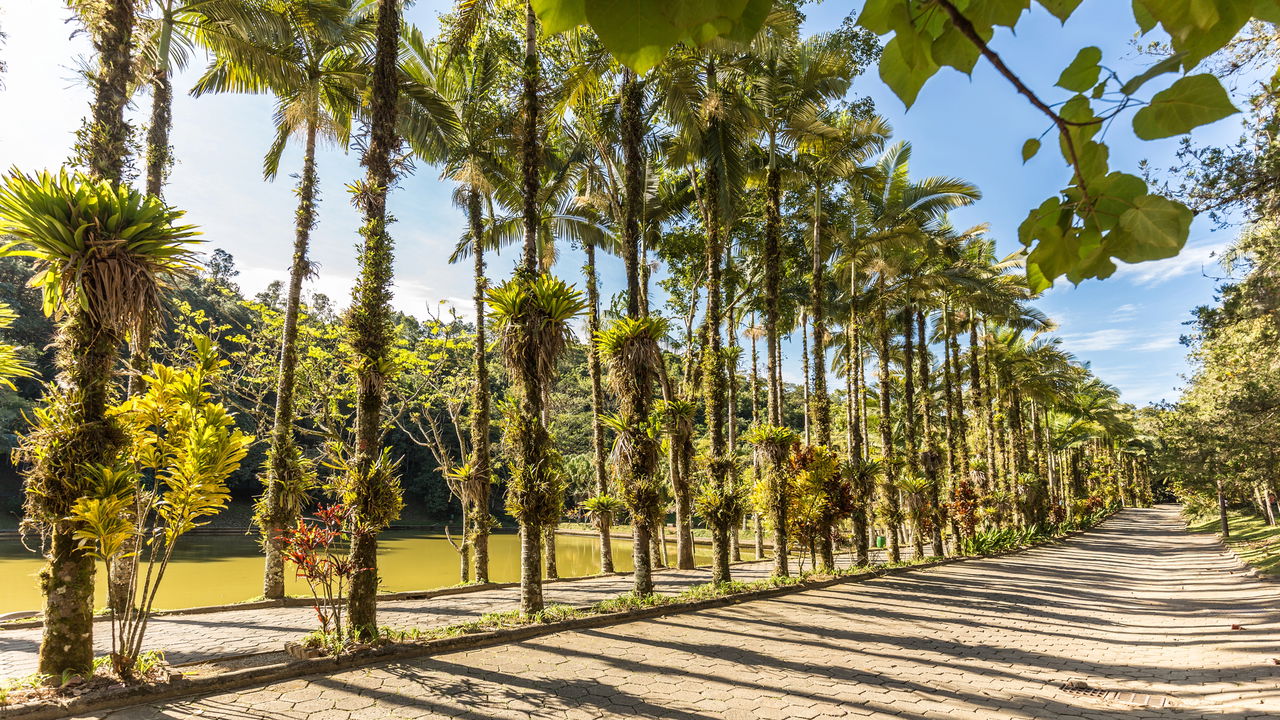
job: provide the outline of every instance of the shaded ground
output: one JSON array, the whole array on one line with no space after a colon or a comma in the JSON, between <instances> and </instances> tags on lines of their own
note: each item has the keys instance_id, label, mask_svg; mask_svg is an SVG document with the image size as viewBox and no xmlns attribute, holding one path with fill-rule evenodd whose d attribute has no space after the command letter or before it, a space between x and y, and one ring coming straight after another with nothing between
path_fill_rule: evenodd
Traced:
<instances>
[{"instance_id":1,"label":"shaded ground","mask_svg":"<svg viewBox=\"0 0 1280 720\"><path fill-rule=\"evenodd\" d=\"M296 640L316 628L315 611L310 607L229 610L202 614L159 616L149 621L144 648L162 650L171 664L183 664L250 653L282 651L285 641ZM379 603L379 623L399 630L424 629L473 620L486 613L519 609L519 588L508 588L476 591L441 597ZM545 586L546 603L582 606L631 591L632 578L628 575L550 583ZM41 629L0 629L0 679L27 676L36 671ZM708 568L692 570L663 570L655 573L655 591L674 594L711 580ZM733 579L749 581L767 577L772 569L771 561L734 565ZM95 654L101 656L110 652L110 627L106 621L95 622ZM873 556L873 560L883 561L882 554Z\"/></svg>"},{"instance_id":2,"label":"shaded ground","mask_svg":"<svg viewBox=\"0 0 1280 720\"><path fill-rule=\"evenodd\" d=\"M1230 512L1228 520L1230 536L1227 542L1242 560L1268 575L1280 575L1280 525L1269 526L1258 516ZM1219 518L1215 513L1201 520L1194 521L1189 528L1192 532L1217 534L1220 530Z\"/></svg>"},{"instance_id":3,"label":"shaded ground","mask_svg":"<svg viewBox=\"0 0 1280 720\"><path fill-rule=\"evenodd\" d=\"M1187 534L1175 509L1127 510L1098 530L1057 546L712 610L392 664L111 713L111 720L202 717L349 720L392 717L527 718L655 717L694 720L709 718L1133 718L1180 717L1275 718L1280 711L1280 669L1269 658L1280 653L1280 589L1246 577L1210 536ZM1161 709L1075 695L1059 689L1062 682L1078 677L1103 690L1130 690L1162 696L1176 706Z\"/></svg>"}]
</instances>

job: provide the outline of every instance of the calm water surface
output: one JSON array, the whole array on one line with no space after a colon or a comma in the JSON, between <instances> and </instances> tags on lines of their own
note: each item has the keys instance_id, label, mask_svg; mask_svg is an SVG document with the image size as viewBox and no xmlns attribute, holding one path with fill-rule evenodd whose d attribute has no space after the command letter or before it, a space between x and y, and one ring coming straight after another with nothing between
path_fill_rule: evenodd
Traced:
<instances>
[{"instance_id":1,"label":"calm water surface","mask_svg":"<svg viewBox=\"0 0 1280 720\"><path fill-rule=\"evenodd\" d=\"M156 600L157 609L212 605L242 601L261 594L262 559L255 538L238 535L189 535L180 539ZM444 588L459 582L459 556L443 535L410 531L388 531L379 537L379 567L385 592ZM0 613L39 609L41 605L37 574L43 563L39 555L25 549L16 537L0 538ZM597 537L561 535L557 539L557 564L561 577L589 575L599 572ZM491 578L496 582L518 581L519 559L518 535L507 533L490 536ZM615 538L613 546L615 568L620 571L632 570L631 541ZM286 568L288 594L307 595L306 584L292 577L292 566ZM697 545L695 558L699 564L709 563L709 547ZM105 589L98 582L97 605L105 606ZM743 557L751 560L750 550L744 542ZM674 545L669 545L668 556L674 558Z\"/></svg>"}]
</instances>

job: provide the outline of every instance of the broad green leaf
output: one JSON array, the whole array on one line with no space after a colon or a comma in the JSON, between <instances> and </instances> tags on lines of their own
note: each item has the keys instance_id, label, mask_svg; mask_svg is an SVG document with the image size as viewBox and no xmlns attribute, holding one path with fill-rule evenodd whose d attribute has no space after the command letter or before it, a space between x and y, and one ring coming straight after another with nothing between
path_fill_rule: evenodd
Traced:
<instances>
[{"instance_id":1,"label":"broad green leaf","mask_svg":"<svg viewBox=\"0 0 1280 720\"><path fill-rule=\"evenodd\" d=\"M1102 50L1094 45L1080 49L1075 58L1062 72L1056 84L1057 86L1080 94L1097 84L1101 69L1099 65L1102 57Z\"/></svg>"},{"instance_id":2,"label":"broad green leaf","mask_svg":"<svg viewBox=\"0 0 1280 720\"><path fill-rule=\"evenodd\" d=\"M1022 159L1024 164L1037 154L1041 147L1041 140L1034 138L1030 138L1024 144L1022 150Z\"/></svg>"},{"instance_id":3,"label":"broad green leaf","mask_svg":"<svg viewBox=\"0 0 1280 720\"><path fill-rule=\"evenodd\" d=\"M1199 74L1181 78L1170 87L1156 94L1147 106L1137 112L1132 122L1136 135L1146 141L1184 134L1197 127L1218 121L1237 112L1225 90L1216 77L1210 74Z\"/></svg>"},{"instance_id":4,"label":"broad green leaf","mask_svg":"<svg viewBox=\"0 0 1280 720\"><path fill-rule=\"evenodd\" d=\"M930 56L927 43L921 38L904 34L899 32L885 46L882 52L879 67L881 78L905 104L908 109L913 105L922 86L939 68Z\"/></svg>"},{"instance_id":5,"label":"broad green leaf","mask_svg":"<svg viewBox=\"0 0 1280 720\"><path fill-rule=\"evenodd\" d=\"M1037 0L1039 4L1063 23L1067 20L1080 4L1081 0Z\"/></svg>"},{"instance_id":6,"label":"broad green leaf","mask_svg":"<svg viewBox=\"0 0 1280 720\"><path fill-rule=\"evenodd\" d=\"M622 3L611 0L531 0L535 12L544 24L546 32L558 32L584 24L589 25L614 57L638 72L645 72L663 59L671 47L679 43L702 45L721 37L743 42L751 39L762 25L772 6L773 0L632 0Z\"/></svg>"},{"instance_id":7,"label":"broad green leaf","mask_svg":"<svg viewBox=\"0 0 1280 720\"><path fill-rule=\"evenodd\" d=\"M1177 71L1182 63L1182 53L1176 53L1153 65L1145 71L1126 82L1120 89L1123 94L1131 95L1149 80L1160 75Z\"/></svg>"},{"instance_id":8,"label":"broad green leaf","mask_svg":"<svg viewBox=\"0 0 1280 720\"><path fill-rule=\"evenodd\" d=\"M1193 214L1186 206L1159 195L1144 195L1134 200L1133 207L1120 216L1119 229L1124 231L1124 235L1118 235L1108 249L1111 255L1125 262L1134 263L1173 257L1181 250L1187 239Z\"/></svg>"},{"instance_id":9,"label":"broad green leaf","mask_svg":"<svg viewBox=\"0 0 1280 720\"><path fill-rule=\"evenodd\" d=\"M858 24L877 35L883 35L888 33L897 25L891 19L891 14L907 11L906 4L898 0L867 0L857 19Z\"/></svg>"},{"instance_id":10,"label":"broad green leaf","mask_svg":"<svg viewBox=\"0 0 1280 720\"><path fill-rule=\"evenodd\" d=\"M980 55L980 50L972 41L952 25L948 25L947 29L932 43L932 57L938 65L951 67L967 75L971 73ZM990 40L990 31L985 39Z\"/></svg>"},{"instance_id":11,"label":"broad green leaf","mask_svg":"<svg viewBox=\"0 0 1280 720\"><path fill-rule=\"evenodd\" d=\"M588 24L585 0L530 0L532 7L542 26L542 31L548 35L563 32L578 26Z\"/></svg>"},{"instance_id":12,"label":"broad green leaf","mask_svg":"<svg viewBox=\"0 0 1280 720\"><path fill-rule=\"evenodd\" d=\"M1157 24L1157 20L1150 12L1142 0L1132 0L1132 9L1135 20L1139 27L1140 33L1144 35L1151 31Z\"/></svg>"},{"instance_id":13,"label":"broad green leaf","mask_svg":"<svg viewBox=\"0 0 1280 720\"><path fill-rule=\"evenodd\" d=\"M1090 197L1093 204L1093 213L1085 220L1092 223L1101 231L1109 231L1116 227L1121 216L1134 206L1135 200L1147 193L1147 185L1140 177L1120 172L1112 172L1102 178L1096 180L1089 185Z\"/></svg>"},{"instance_id":14,"label":"broad green leaf","mask_svg":"<svg viewBox=\"0 0 1280 720\"><path fill-rule=\"evenodd\" d=\"M1135 0L1135 18L1137 3L1141 3L1151 17L1156 20L1170 37L1174 50L1185 53L1183 60L1183 69L1189 71L1202 60L1220 49L1233 38L1251 17L1254 4L1246 0Z\"/></svg>"},{"instance_id":15,"label":"broad green leaf","mask_svg":"<svg viewBox=\"0 0 1280 720\"><path fill-rule=\"evenodd\" d=\"M1105 176L1109 170L1109 147L1104 144L1091 141L1079 145L1076 149L1079 166L1079 170L1084 182L1090 183Z\"/></svg>"},{"instance_id":16,"label":"broad green leaf","mask_svg":"<svg viewBox=\"0 0 1280 720\"><path fill-rule=\"evenodd\" d=\"M1030 8L1030 0L970 0L967 4L957 3L967 18L980 30L996 26L1014 27L1023 12Z\"/></svg>"}]
</instances>

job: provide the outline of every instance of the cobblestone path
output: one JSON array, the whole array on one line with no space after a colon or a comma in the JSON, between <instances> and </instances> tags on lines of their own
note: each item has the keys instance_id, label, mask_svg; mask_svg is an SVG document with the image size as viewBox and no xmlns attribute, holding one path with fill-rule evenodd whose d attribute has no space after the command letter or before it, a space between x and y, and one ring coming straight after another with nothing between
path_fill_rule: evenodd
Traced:
<instances>
[{"instance_id":1,"label":"cobblestone path","mask_svg":"<svg viewBox=\"0 0 1280 720\"><path fill-rule=\"evenodd\" d=\"M1051 547L722 608L355 670L110 713L111 720L189 718L351 720L393 718L563 718L646 717L697 720L716 718L899 718L1048 719L1227 717L1244 720L1280 717L1280 669L1270 658L1280 655L1280 588L1248 578L1211 537L1186 534L1175 509L1127 510L1095 531ZM1060 685L1075 677L1108 694L1098 699L1064 691Z\"/></svg>"}]
</instances>

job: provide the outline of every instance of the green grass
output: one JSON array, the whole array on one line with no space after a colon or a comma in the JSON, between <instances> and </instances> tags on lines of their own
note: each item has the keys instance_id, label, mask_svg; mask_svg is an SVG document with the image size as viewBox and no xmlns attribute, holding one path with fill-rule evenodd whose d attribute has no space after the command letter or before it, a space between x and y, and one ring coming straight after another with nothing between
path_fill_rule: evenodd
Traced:
<instances>
[{"instance_id":1,"label":"green grass","mask_svg":"<svg viewBox=\"0 0 1280 720\"><path fill-rule=\"evenodd\" d=\"M1263 519L1255 515L1231 511L1228 516L1230 535L1226 543L1244 562L1255 568L1261 573L1269 575L1280 576L1280 525L1268 526ZM1191 532L1204 533L1218 533L1220 528L1218 515L1212 514L1189 519L1188 528Z\"/></svg>"}]
</instances>

